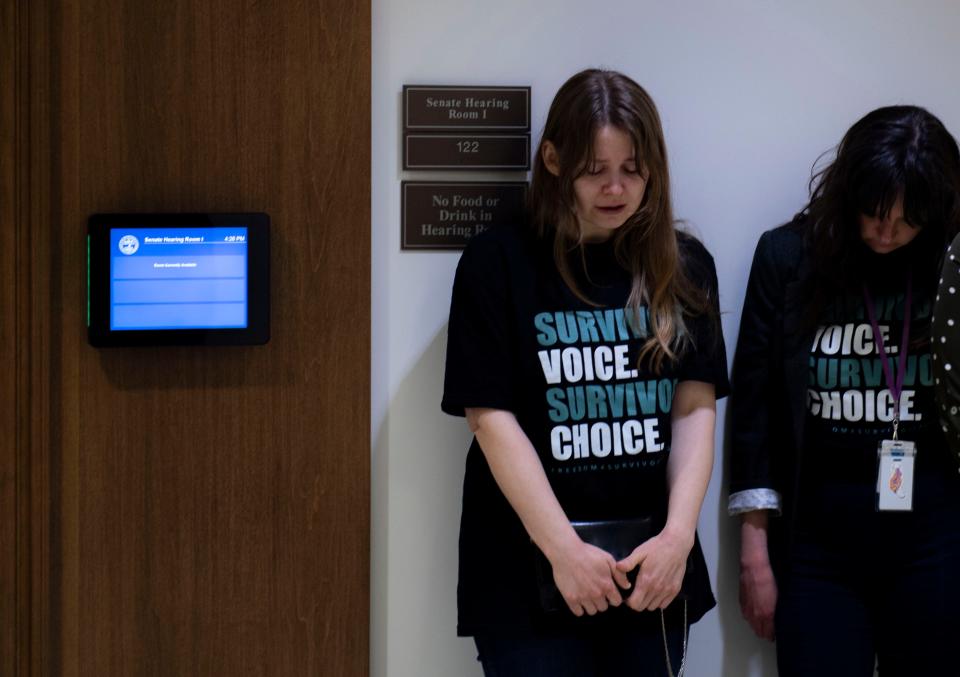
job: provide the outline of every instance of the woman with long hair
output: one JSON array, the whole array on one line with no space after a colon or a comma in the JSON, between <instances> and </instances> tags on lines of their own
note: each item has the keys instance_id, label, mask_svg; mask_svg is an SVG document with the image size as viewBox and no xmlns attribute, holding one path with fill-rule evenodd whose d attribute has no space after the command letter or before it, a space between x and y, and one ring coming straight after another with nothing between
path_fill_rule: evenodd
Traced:
<instances>
[{"instance_id":1,"label":"woman with long hair","mask_svg":"<svg viewBox=\"0 0 960 677\"><path fill-rule=\"evenodd\" d=\"M586 70L568 79L554 98L537 151L529 195L530 225L490 229L472 239L458 265L451 303L443 407L447 413L464 416L475 436L467 455L461 525L458 596L458 633L474 637L486 675L670 675L681 672L687 626L715 605L695 529L712 466L716 398L727 392L725 353L719 327L716 275L712 259L700 243L674 228L665 144L658 113L648 94L630 78L612 71Z\"/></svg>"},{"instance_id":2,"label":"woman with long hair","mask_svg":"<svg viewBox=\"0 0 960 677\"><path fill-rule=\"evenodd\" d=\"M930 347L932 311L943 252L960 228L960 151L941 121L920 107L894 106L871 111L846 133L829 165L812 177L810 202L790 223L765 233L758 243L747 288L733 371L730 512L742 518L740 592L742 611L758 636L776 640L780 676L871 676L876 662L882 675L940 674L953 659L951 641L960 629L960 478L948 450L933 398L935 371Z\"/></svg>"}]
</instances>

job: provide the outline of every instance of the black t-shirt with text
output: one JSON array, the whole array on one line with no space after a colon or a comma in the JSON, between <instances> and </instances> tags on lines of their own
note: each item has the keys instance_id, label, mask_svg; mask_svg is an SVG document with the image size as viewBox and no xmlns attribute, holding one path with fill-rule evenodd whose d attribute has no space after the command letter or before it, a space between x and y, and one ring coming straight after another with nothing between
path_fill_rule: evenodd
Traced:
<instances>
[{"instance_id":1,"label":"black t-shirt with text","mask_svg":"<svg viewBox=\"0 0 960 677\"><path fill-rule=\"evenodd\" d=\"M827 523L840 534L863 528L862 517L875 513L875 502L878 442L891 438L896 407L882 362L886 359L890 376L896 378L904 347L902 343L908 279L912 288L910 303L910 331L899 411L899 438L917 443L914 511L927 512L943 505L943 500L955 504L956 470L952 468L934 400L934 368L930 342L930 329L936 283L927 245L920 239L889 254L878 255L862 247L858 259L887 355L882 355L870 320L863 291L859 288L839 296L826 310L816 331L810 353L804 459L801 481L801 519L822 530Z\"/></svg>"},{"instance_id":2,"label":"black t-shirt with text","mask_svg":"<svg viewBox=\"0 0 960 677\"><path fill-rule=\"evenodd\" d=\"M650 324L645 306L638 315L626 307L631 285L630 273L618 266L610 243L587 245L571 254L571 269L582 292L597 305L582 302L563 282L553 259L552 244L516 228L494 228L472 239L458 266L452 295L442 409L460 416L468 406L510 410L536 449L554 493L571 521L653 516L662 520L666 513L667 492L665 471L671 443L671 411L676 384L687 379L713 383L720 398L728 391L725 351L718 321L705 315L685 318L692 345L675 364L666 360L659 374L637 363ZM638 614L623 607L578 620L569 613L547 614L540 612L534 570L534 548L520 521L497 486L475 439L467 455L461 528L458 594L458 634L536 631L560 626L599 625L610 622L659 623L659 614ZM717 303L716 274L711 256L693 237L678 235L690 279ZM690 619L695 620L715 604L698 542L692 556Z\"/></svg>"}]
</instances>

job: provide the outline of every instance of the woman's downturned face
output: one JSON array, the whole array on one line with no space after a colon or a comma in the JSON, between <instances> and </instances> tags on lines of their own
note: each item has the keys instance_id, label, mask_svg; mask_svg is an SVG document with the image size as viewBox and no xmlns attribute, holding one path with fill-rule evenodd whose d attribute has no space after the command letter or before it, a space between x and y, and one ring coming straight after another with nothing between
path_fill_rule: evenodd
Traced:
<instances>
[{"instance_id":1,"label":"woman's downturned face","mask_svg":"<svg viewBox=\"0 0 960 677\"><path fill-rule=\"evenodd\" d=\"M903 217L903 200L900 196L891 208L885 219L863 214L859 215L860 234L863 241L870 249L879 254L889 253L911 242L919 233L921 229L911 226Z\"/></svg>"}]
</instances>

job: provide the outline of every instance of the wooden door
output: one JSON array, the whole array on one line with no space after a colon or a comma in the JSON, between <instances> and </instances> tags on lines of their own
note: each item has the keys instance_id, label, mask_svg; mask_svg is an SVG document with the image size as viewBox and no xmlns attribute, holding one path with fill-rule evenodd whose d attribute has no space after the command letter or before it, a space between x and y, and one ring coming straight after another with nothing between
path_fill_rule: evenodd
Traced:
<instances>
[{"instance_id":1,"label":"wooden door","mask_svg":"<svg viewBox=\"0 0 960 677\"><path fill-rule=\"evenodd\" d=\"M263 676L363 675L368 673L369 577L370 5L343 0L314 2L238 0L4 0L0 13L0 355L5 373L0 388L0 674L19 676ZM95 349L87 345L85 323L85 228L90 213L112 211L266 211L272 218L272 340L262 347Z\"/></svg>"}]
</instances>

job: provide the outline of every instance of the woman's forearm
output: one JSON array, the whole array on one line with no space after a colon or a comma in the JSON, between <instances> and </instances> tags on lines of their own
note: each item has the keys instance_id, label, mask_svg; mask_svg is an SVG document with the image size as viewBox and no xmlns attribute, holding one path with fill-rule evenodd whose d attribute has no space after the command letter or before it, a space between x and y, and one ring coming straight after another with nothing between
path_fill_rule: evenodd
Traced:
<instances>
[{"instance_id":1,"label":"woman's forearm","mask_svg":"<svg viewBox=\"0 0 960 677\"><path fill-rule=\"evenodd\" d=\"M498 486L521 520L529 536L551 561L559 551L579 543L579 539L554 494L535 450L511 412L492 409L467 409L468 423L476 437Z\"/></svg>"},{"instance_id":2,"label":"woman's forearm","mask_svg":"<svg viewBox=\"0 0 960 677\"><path fill-rule=\"evenodd\" d=\"M715 388L709 383L688 381L679 383L674 400L672 423L672 446L667 467L667 477L669 492L668 516L665 531L692 545L700 511L712 471L714 452L714 431L716 415Z\"/></svg>"},{"instance_id":3,"label":"woman's forearm","mask_svg":"<svg viewBox=\"0 0 960 677\"><path fill-rule=\"evenodd\" d=\"M768 538L768 512L764 510L757 510L741 514L741 566L748 566L760 565L765 566L769 565Z\"/></svg>"}]
</instances>

